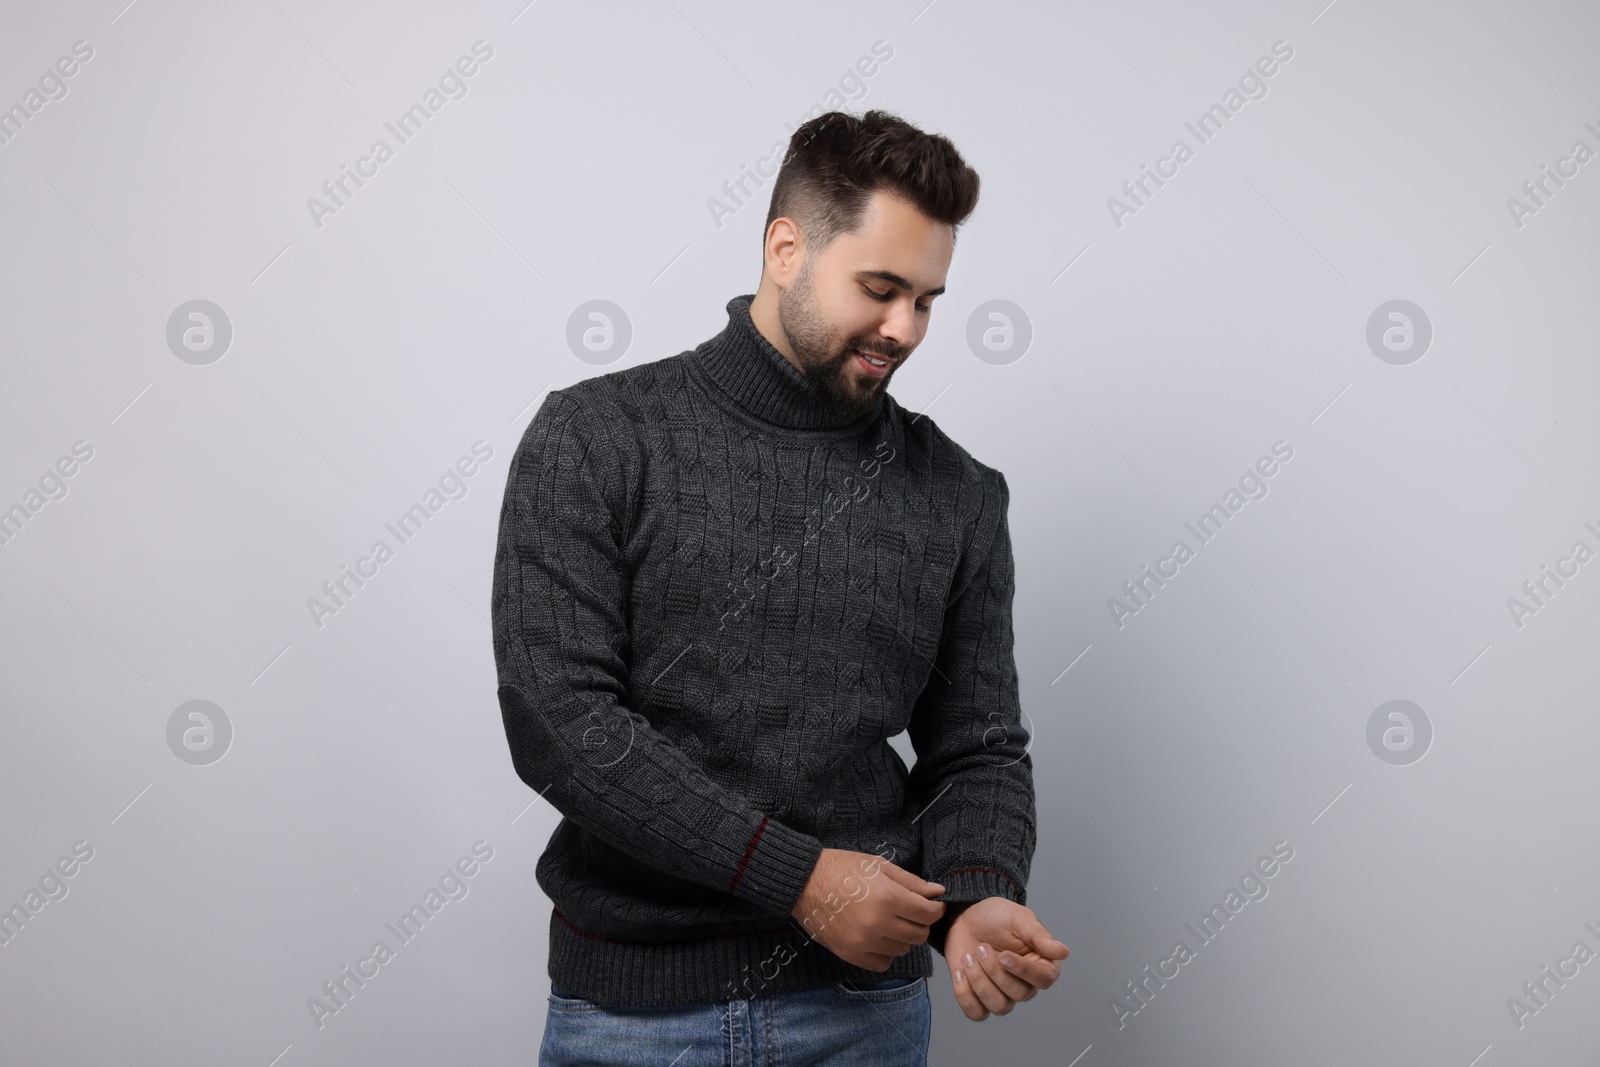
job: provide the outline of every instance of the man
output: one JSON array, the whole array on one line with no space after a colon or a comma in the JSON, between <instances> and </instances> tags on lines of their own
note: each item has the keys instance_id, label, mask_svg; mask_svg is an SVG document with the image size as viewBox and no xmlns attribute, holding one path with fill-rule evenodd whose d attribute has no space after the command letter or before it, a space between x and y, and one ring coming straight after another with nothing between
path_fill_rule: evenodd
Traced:
<instances>
[{"instance_id":1,"label":"man","mask_svg":"<svg viewBox=\"0 0 1600 1067\"><path fill-rule=\"evenodd\" d=\"M930 1031L931 946L948 959L955 998L971 1020L1004 1013L1055 981L1068 951L1023 903L1035 841L1035 799L1013 655L1013 574L1006 479L886 393L888 381L922 341L952 258L955 229L975 208L979 179L950 144L881 111L858 118L832 111L798 128L772 190L759 291L727 302L728 326L695 349L550 392L511 460L496 549L492 605L499 700L516 773L563 814L535 874L553 903L548 964L552 985L541 1064L767 1062L924 1063ZM909 772L887 739L905 729L917 756Z\"/></svg>"}]
</instances>

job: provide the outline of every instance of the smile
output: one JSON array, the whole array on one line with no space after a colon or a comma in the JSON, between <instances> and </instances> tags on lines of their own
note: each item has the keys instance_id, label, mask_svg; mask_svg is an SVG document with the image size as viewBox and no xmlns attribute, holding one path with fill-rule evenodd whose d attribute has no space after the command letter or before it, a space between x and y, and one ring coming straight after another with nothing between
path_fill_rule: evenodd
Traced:
<instances>
[{"instance_id":1,"label":"smile","mask_svg":"<svg viewBox=\"0 0 1600 1067\"><path fill-rule=\"evenodd\" d=\"M858 364L866 373L874 377L884 377L892 367L892 361L870 356L856 348L853 353Z\"/></svg>"}]
</instances>

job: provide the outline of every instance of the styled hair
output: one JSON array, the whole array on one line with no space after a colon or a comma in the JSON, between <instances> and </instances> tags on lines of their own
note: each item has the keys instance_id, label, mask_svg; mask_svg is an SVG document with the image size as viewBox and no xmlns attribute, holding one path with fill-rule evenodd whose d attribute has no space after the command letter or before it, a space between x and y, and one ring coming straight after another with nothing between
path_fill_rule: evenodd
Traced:
<instances>
[{"instance_id":1,"label":"styled hair","mask_svg":"<svg viewBox=\"0 0 1600 1067\"><path fill-rule=\"evenodd\" d=\"M952 226L952 244L957 230L976 208L980 179L945 136L927 133L885 110L870 110L860 117L833 110L805 122L794 132L775 181L762 241L776 218L787 217L796 222L807 244L808 258L825 250L837 236L858 230L872 194L882 189L904 198L930 219Z\"/></svg>"}]
</instances>

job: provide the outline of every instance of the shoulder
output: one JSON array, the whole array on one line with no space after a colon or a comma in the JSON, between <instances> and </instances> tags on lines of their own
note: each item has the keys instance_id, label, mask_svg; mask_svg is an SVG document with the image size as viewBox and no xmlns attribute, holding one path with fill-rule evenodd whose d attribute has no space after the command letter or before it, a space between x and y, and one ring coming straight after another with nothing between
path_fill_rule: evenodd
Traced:
<instances>
[{"instance_id":1,"label":"shoulder","mask_svg":"<svg viewBox=\"0 0 1600 1067\"><path fill-rule=\"evenodd\" d=\"M683 388L687 381L686 352L677 355L589 377L552 392L560 395L559 405L569 410L579 410L588 418L600 421L625 420L630 423L644 424L665 413L669 398Z\"/></svg>"},{"instance_id":2,"label":"shoulder","mask_svg":"<svg viewBox=\"0 0 1600 1067\"><path fill-rule=\"evenodd\" d=\"M582 437L590 446L603 447L624 460L646 451L650 432L665 426L674 400L686 383L687 370L681 354L597 375L549 391L524 432L523 441L557 434L566 437Z\"/></svg>"},{"instance_id":3,"label":"shoulder","mask_svg":"<svg viewBox=\"0 0 1600 1067\"><path fill-rule=\"evenodd\" d=\"M980 460L947 433L927 414L908 411L887 393L886 398L892 405L892 415L901 424L908 458L925 462L932 472L935 488L955 496L962 510L973 518L983 520L984 514L1004 509L1009 499L1009 490L1004 475L999 469ZM987 521L995 521L993 514L988 514Z\"/></svg>"}]
</instances>

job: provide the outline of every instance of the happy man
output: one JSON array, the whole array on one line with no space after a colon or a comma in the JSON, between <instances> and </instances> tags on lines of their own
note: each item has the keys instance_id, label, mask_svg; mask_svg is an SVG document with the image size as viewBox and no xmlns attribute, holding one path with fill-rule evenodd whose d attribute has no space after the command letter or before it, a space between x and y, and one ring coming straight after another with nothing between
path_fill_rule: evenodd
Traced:
<instances>
[{"instance_id":1,"label":"happy man","mask_svg":"<svg viewBox=\"0 0 1600 1067\"><path fill-rule=\"evenodd\" d=\"M1006 479L887 393L888 382L924 339L953 255L956 228L975 210L980 180L948 141L881 111L823 114L796 130L772 190L758 292L727 301L728 325L696 348L549 392L511 460L494 563L492 622L502 716L516 773L563 814L535 873L552 904L548 965L552 985L541 1064L672 1062L759 1062L924 1063L930 1034L931 945L947 959L955 998L971 1020L1008 1012L1055 981L1068 951L1023 903L1036 837L1035 798L1013 653L1013 572ZM904 729L917 756L910 770L887 740Z\"/></svg>"}]
</instances>

